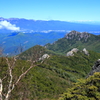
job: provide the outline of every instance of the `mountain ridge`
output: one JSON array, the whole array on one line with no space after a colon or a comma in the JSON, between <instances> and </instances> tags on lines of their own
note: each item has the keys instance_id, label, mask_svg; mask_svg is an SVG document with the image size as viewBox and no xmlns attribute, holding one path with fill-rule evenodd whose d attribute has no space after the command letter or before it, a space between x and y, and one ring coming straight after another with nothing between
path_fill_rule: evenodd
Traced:
<instances>
[{"instance_id":1,"label":"mountain ridge","mask_svg":"<svg viewBox=\"0 0 100 100\"><path fill-rule=\"evenodd\" d=\"M83 50L81 49L86 48L88 50L92 50L98 52L100 52L99 49L100 51L100 42L99 44L100 40L100 35L95 35L85 32L80 33L82 32L72 31L71 32L65 35L66 36L58 40L51 44L50 43L45 45L46 48L48 49L56 52L65 54L67 52L74 48L77 48Z\"/></svg>"}]
</instances>

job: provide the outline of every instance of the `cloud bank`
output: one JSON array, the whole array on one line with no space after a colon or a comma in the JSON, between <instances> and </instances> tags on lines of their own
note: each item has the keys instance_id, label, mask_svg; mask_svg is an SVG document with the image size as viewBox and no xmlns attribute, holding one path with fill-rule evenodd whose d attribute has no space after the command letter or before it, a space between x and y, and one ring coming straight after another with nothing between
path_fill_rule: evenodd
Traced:
<instances>
[{"instance_id":1,"label":"cloud bank","mask_svg":"<svg viewBox=\"0 0 100 100\"><path fill-rule=\"evenodd\" d=\"M0 29L6 29L14 31L20 31L20 27L16 27L16 25L14 24L9 23L11 22L5 21L0 21Z\"/></svg>"}]
</instances>

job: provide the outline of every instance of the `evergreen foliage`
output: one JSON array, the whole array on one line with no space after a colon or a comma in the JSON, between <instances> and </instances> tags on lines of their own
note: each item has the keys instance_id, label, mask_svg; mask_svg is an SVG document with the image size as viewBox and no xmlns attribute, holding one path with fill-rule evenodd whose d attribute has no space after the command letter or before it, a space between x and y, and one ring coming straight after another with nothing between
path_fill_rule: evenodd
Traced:
<instances>
[{"instance_id":1,"label":"evergreen foliage","mask_svg":"<svg viewBox=\"0 0 100 100\"><path fill-rule=\"evenodd\" d=\"M75 84L72 88L68 89L67 88L67 92L63 94L61 98L58 100L100 100L100 72L96 72L96 73L93 74L95 75L88 77L90 78L84 79L79 79L77 83L75 83Z\"/></svg>"},{"instance_id":2,"label":"evergreen foliage","mask_svg":"<svg viewBox=\"0 0 100 100\"><path fill-rule=\"evenodd\" d=\"M30 49L28 50L30 51L26 51L20 55L19 54L19 59L17 59L15 66L13 70L13 74L14 78L13 81L17 81L16 80L22 72L23 72L27 69L28 69L31 64L31 62L27 60L27 58L28 56L28 59L33 58L33 60L39 57L43 54L46 53L50 55L50 58L44 60L42 64L41 62L34 63L38 65L34 67L20 80L20 81L13 91L11 97L10 95L10 100L48 100L55 99L57 100L61 94L65 92L65 88L69 88L73 86L74 85L72 84L77 82L77 79L84 78L85 78L88 73L90 72L91 68L96 60L100 58L100 53L92 52L94 51L89 51L89 56L85 55L84 53L80 51L76 53L75 54L75 55L71 57L67 57L62 55L58 55L55 53L48 50L43 47L39 46L35 46L35 49L34 47ZM8 76L7 64L6 63L5 58L1 57L0 60L0 77L3 78L4 76ZM5 87L3 91L5 92L7 88L7 84L9 79L9 77L3 80L4 87ZM21 58L24 54L26 58ZM12 58L9 58L10 61L13 62Z\"/></svg>"}]
</instances>

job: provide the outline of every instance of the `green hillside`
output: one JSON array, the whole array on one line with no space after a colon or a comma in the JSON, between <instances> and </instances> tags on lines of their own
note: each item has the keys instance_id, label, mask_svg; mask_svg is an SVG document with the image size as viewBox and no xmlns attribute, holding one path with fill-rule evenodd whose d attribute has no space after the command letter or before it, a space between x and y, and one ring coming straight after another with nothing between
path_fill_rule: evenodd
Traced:
<instances>
[{"instance_id":1,"label":"green hillside","mask_svg":"<svg viewBox=\"0 0 100 100\"><path fill-rule=\"evenodd\" d=\"M84 48L86 48L88 50L97 51L95 52L100 52L100 35L95 35L84 32L82 33L75 31L71 31L70 33L66 34L66 36L65 37L60 39L52 44L49 44L45 45L46 48L50 50L55 51L55 52L64 54L68 52L70 50L74 48L77 48L81 50Z\"/></svg>"},{"instance_id":2,"label":"green hillside","mask_svg":"<svg viewBox=\"0 0 100 100\"><path fill-rule=\"evenodd\" d=\"M41 64L41 62L37 62L32 64L32 62L24 60L17 60L14 64L14 60L13 58L9 58L9 63L10 61L11 66L14 66L12 71L13 79L13 83L16 82L16 81L20 75L32 65L33 66L31 70L24 76L22 78L19 82L18 85L17 84L12 92L11 92L9 100L49 100L53 99L57 100L61 94L65 92L66 90L64 89L66 89L73 86L73 83L77 82L77 79L81 78L85 78L88 73L90 72L91 68L96 60L100 58L100 53L92 52L94 51L89 51L89 56L86 55L80 51L75 54L74 56L70 57L59 55L54 54L49 51L45 53L49 53L50 57L49 58L44 60ZM8 66L9 65L5 59L7 58L0 58L0 78L4 79L3 80L3 93L7 93L6 92L8 88L9 78L10 80ZM40 53L41 49L40 51L32 48L33 56L31 57L36 57L37 53ZM39 46L35 46L40 48L43 49L43 47ZM28 51L27 51L25 52L32 53ZM23 52L26 54L28 53ZM29 49L30 51L32 50L30 49ZM34 53L35 51L35 54ZM20 56L21 58L21 55ZM5 77L6 76L8 77Z\"/></svg>"},{"instance_id":3,"label":"green hillside","mask_svg":"<svg viewBox=\"0 0 100 100\"><path fill-rule=\"evenodd\" d=\"M86 33L81 33L74 31L72 31L63 38L59 40L52 44L47 44L45 47L37 45L27 50L16 56L11 58L5 57L1 57L0 60L0 87L3 85L3 90L0 95L2 95L3 99L5 100L6 95L8 90L11 90L9 97L9 100L58 100L61 95L62 94L63 94L61 98L63 100L67 100L66 94L67 92L69 97L75 98L73 97L77 94L69 96L71 92L74 88L78 88L74 84L74 83L80 85L81 84L85 87L83 83L80 83L79 83L77 79L85 79L88 74L93 66L94 62L100 59L100 53L98 53L100 48L99 41L100 43L100 36L96 36L85 32ZM79 50L75 53L74 51L74 56L66 56L66 53L73 48L78 48ZM46 58L39 60L44 54L48 54L48 58ZM85 48L88 50L88 55L83 52L82 49ZM86 91L87 85L86 88L82 89L84 94ZM69 88L72 90L66 92L66 88L67 89ZM77 98L84 98L81 96L77 96ZM83 81L87 83L87 80ZM89 89L92 88L90 85ZM79 90L77 89L77 91L81 91ZM77 93L76 90L75 93ZM68 100L71 100L70 98Z\"/></svg>"},{"instance_id":4,"label":"green hillside","mask_svg":"<svg viewBox=\"0 0 100 100\"><path fill-rule=\"evenodd\" d=\"M27 60L38 60L42 55L47 53L48 54L55 55L56 53L45 48L45 47L38 45L35 46L25 51L18 55L18 59Z\"/></svg>"}]
</instances>

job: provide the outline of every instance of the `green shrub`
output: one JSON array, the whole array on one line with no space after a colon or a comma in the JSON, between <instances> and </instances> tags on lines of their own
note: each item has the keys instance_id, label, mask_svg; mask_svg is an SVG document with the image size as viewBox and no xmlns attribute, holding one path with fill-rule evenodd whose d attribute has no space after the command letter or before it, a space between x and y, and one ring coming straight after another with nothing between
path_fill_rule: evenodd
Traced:
<instances>
[{"instance_id":1,"label":"green shrub","mask_svg":"<svg viewBox=\"0 0 100 100\"><path fill-rule=\"evenodd\" d=\"M90 78L84 79L77 80L79 81L76 83L75 84L72 88L68 89L66 93L65 92L59 100L100 100L100 72L96 72L96 73L93 74L95 75L88 77Z\"/></svg>"}]
</instances>

